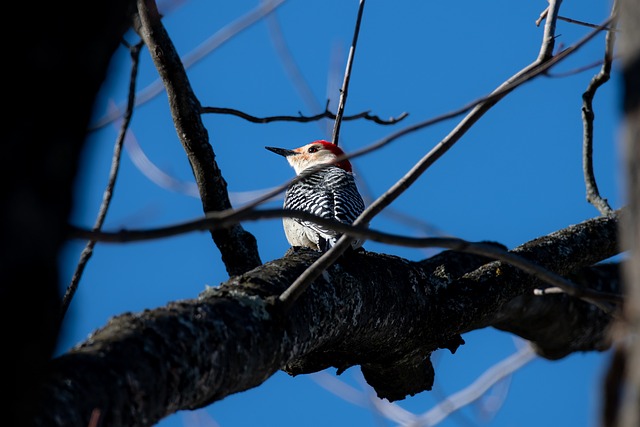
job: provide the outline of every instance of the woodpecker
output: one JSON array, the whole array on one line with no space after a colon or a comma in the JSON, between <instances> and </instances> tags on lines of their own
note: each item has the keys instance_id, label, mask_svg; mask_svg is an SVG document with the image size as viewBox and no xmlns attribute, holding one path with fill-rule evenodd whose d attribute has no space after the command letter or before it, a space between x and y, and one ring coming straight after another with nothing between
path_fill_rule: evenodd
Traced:
<instances>
[{"instance_id":1,"label":"woodpecker","mask_svg":"<svg viewBox=\"0 0 640 427\"><path fill-rule=\"evenodd\" d=\"M285 194L284 209L300 210L325 218L333 219L351 225L364 209L364 202L357 188L352 171L352 166L348 160L343 160L322 169L289 186ZM311 222L293 218L283 218L283 226L287 240L291 246L301 246L324 252L336 243L341 234L331 229ZM329 141L319 140L292 150L272 147L264 147L277 154L284 156L298 175L308 169L317 165L331 163L344 153L339 147ZM363 240L353 240L351 247L356 249L362 246Z\"/></svg>"}]
</instances>

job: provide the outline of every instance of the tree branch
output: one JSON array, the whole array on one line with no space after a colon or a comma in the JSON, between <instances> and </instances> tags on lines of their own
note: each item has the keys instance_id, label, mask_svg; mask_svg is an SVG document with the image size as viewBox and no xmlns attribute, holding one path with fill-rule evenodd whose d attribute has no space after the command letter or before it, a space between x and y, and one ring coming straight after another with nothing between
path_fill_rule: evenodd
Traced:
<instances>
[{"instance_id":1,"label":"tree branch","mask_svg":"<svg viewBox=\"0 0 640 427\"><path fill-rule=\"evenodd\" d=\"M611 25L612 29L607 32L605 46L605 51L603 63L601 70L591 80L587 88L582 96L583 102L582 108L583 130L583 168L586 191L587 201L593 205L603 215L611 214L612 210L606 199L602 198L598 189L593 168L593 124L595 116L593 109L593 99L599 87L606 83L609 79L613 59L615 39L615 30L617 19L617 1L614 1L611 13Z\"/></svg>"},{"instance_id":2,"label":"tree branch","mask_svg":"<svg viewBox=\"0 0 640 427\"><path fill-rule=\"evenodd\" d=\"M354 32L351 46L349 52L348 59L344 75L343 84L340 93L339 101L332 137L332 143L339 146L339 137L343 114L347 98L352 67L356 49L360 28L363 13L365 4L365 0L359 0L359 5Z\"/></svg>"},{"instance_id":3,"label":"tree branch","mask_svg":"<svg viewBox=\"0 0 640 427\"><path fill-rule=\"evenodd\" d=\"M562 16L558 16L557 19L560 20L571 23L591 28L597 28L600 27L596 24L586 22ZM619 30L613 26L611 27L606 27L605 30L609 32L618 32Z\"/></svg>"},{"instance_id":4,"label":"tree branch","mask_svg":"<svg viewBox=\"0 0 640 427\"><path fill-rule=\"evenodd\" d=\"M215 155L209 141L208 133L202 122L200 114L200 103L193 92L180 59L161 22L154 0L138 0L138 12L141 24L140 33L148 48L152 58L165 85L177 134L185 150L200 192L204 212L225 210L231 207L227 190L227 185L215 160ZM238 224L228 229L211 231L212 237L220 251L229 276L241 274L261 264L255 238Z\"/></svg>"},{"instance_id":5,"label":"tree branch","mask_svg":"<svg viewBox=\"0 0 640 427\"><path fill-rule=\"evenodd\" d=\"M129 92L127 106L116 142L114 146L114 150L112 158L112 162L107 185L103 194L103 199L94 225L93 230L100 230L104 222L112 197L119 169L122 149L127 131L132 117L135 97L135 91L140 53L142 46L142 42L129 47L132 64L130 76ZM96 243L96 240L89 240L81 253L80 258L73 275L70 283L67 288L62 301L61 310L61 319L65 316L72 299L75 294L86 265L93 253L93 249Z\"/></svg>"},{"instance_id":6,"label":"tree branch","mask_svg":"<svg viewBox=\"0 0 640 427\"><path fill-rule=\"evenodd\" d=\"M305 123L321 120L322 118L336 119L336 115L329 110L327 105L324 112L310 116L305 116L301 114L297 116L280 115L276 116L259 117L248 114L242 111L230 108L218 107L201 107L201 113L225 114L238 116L252 123L268 123L280 121L285 121ZM368 110L360 113L348 116L343 116L342 120L347 121L361 119L369 120L381 125L392 125L398 123L409 115L405 112L396 117L392 117L387 120L382 119L376 115L372 115Z\"/></svg>"},{"instance_id":7,"label":"tree branch","mask_svg":"<svg viewBox=\"0 0 640 427\"><path fill-rule=\"evenodd\" d=\"M463 341L459 334L489 326L514 327L505 311L513 299L528 295L541 283L509 266L472 255L448 251L421 262L411 262L398 257L368 252L347 254L318 278L285 316L273 302L282 291L320 255L313 250L290 251L284 258L270 262L215 288L206 289L197 299L179 301L153 310L117 316L78 347L53 361L36 424L42 426L86 427L95 408L100 410L103 425L148 426L178 410L202 407L231 394L257 386L281 368L292 375L314 372L333 366L340 372L359 364L368 383L375 388L379 396L395 401L431 388L434 373L428 356L439 347L455 351ZM601 216L530 242L513 251L563 276L617 254L617 222ZM553 347L568 350L578 338L581 351L607 348L602 334L583 334L586 327L553 335ZM579 302L562 298L551 314L556 324L575 319ZM537 348L544 348L547 335L539 332L547 326L534 315L517 331L525 336L537 332ZM558 299L556 295L535 298ZM596 327L607 328L601 321ZM590 317L579 317L586 323Z\"/></svg>"}]
</instances>

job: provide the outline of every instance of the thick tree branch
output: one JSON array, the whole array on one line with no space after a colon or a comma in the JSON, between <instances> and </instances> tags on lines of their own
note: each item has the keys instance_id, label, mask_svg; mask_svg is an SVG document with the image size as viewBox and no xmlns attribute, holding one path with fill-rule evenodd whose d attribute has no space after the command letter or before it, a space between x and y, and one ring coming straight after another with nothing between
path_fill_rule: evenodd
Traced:
<instances>
[{"instance_id":1,"label":"thick tree branch","mask_svg":"<svg viewBox=\"0 0 640 427\"><path fill-rule=\"evenodd\" d=\"M37 425L86 426L94 409L101 410L103 426L147 426L178 410L201 407L234 393L255 387L281 368L292 375L314 372L334 365L341 371L360 364L365 377L381 396L395 401L431 388L434 372L428 357L437 348L457 349L463 342L459 334L485 326L513 327L507 305L516 298L529 295L540 283L508 266L471 255L448 251L419 263L392 256L367 252L347 254L315 281L285 317L273 302L284 288L319 257L319 253L301 249L203 292L197 299L176 302L157 309L115 317L102 329L94 333L86 342L53 362ZM525 244L514 251L560 274L567 274L618 254L616 234L618 220L601 216ZM564 336L553 335L553 348L570 349L579 338L581 350L600 350L607 347L602 334L575 336L573 329ZM577 302L552 296L535 297L553 301L557 311L541 313L541 317L552 315L557 323L578 319L588 322L592 319L576 313ZM539 331L549 325L532 315L528 324L518 325L519 333L528 337L536 332L536 346L544 349L547 336ZM596 326L603 330L608 326L603 321Z\"/></svg>"},{"instance_id":2,"label":"thick tree branch","mask_svg":"<svg viewBox=\"0 0 640 427\"><path fill-rule=\"evenodd\" d=\"M187 154L200 193L204 212L221 211L231 207L227 190L227 185L215 160L215 155L209 141L208 133L202 122L200 114L200 103L194 94L179 56L162 23L154 1L150 0L138 0L138 11L140 19L140 33L148 48L155 65L165 85L177 134ZM255 238L238 224L226 230L213 230L211 234L220 252L229 275L241 274L261 264Z\"/></svg>"}]
</instances>

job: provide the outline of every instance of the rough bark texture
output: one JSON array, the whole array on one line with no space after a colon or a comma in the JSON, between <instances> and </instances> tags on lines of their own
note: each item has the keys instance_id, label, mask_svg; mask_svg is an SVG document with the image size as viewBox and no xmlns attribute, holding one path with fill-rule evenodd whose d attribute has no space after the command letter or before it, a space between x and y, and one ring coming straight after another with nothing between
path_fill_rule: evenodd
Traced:
<instances>
[{"instance_id":1,"label":"rough bark texture","mask_svg":"<svg viewBox=\"0 0 640 427\"><path fill-rule=\"evenodd\" d=\"M58 260L72 203L73 182L96 95L105 78L109 62L124 33L130 25L135 3L128 0L92 1L90 7L84 2L17 2L6 5L5 16L17 23L3 37L3 125L0 186L0 300L4 306L0 313L0 326L3 345L2 394L0 413L4 424L14 426L29 424L32 412L31 403L44 365L49 361L58 335L60 302Z\"/></svg>"},{"instance_id":2,"label":"rough bark texture","mask_svg":"<svg viewBox=\"0 0 640 427\"><path fill-rule=\"evenodd\" d=\"M462 342L460 333L493 325L534 339L539 349L551 348L553 358L573 351L602 350L610 345L605 332L611 320L574 299L555 296L535 297L551 303L552 309L533 309L526 313L527 323L513 313L526 297L541 284L503 264L487 261L475 256L448 251L421 262L411 262L401 258L364 251L345 255L305 292L288 314L283 315L274 301L283 290L318 257L318 253L300 249L216 287L205 290L197 299L173 303L158 309L116 317L83 344L53 362L37 422L41 426L85 427L94 408L100 410L102 426L147 426L180 409L197 408L262 383L280 368L292 375L314 372L332 366L340 371L359 364L367 380L381 396L393 401L431 388L434 373L429 359L433 350L447 348L454 352ZM515 251L565 275L612 256L618 252L616 234L618 218L602 216L523 245ZM610 280L587 281L597 289L617 291L617 269L598 266L600 280L610 274ZM557 329L555 323L574 324L576 328Z\"/></svg>"}]
</instances>

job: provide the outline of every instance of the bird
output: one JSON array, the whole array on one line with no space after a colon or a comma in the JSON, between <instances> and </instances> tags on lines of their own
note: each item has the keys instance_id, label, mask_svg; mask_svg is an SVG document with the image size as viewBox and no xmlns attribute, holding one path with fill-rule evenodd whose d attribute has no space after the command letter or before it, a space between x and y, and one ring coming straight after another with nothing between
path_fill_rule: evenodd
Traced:
<instances>
[{"instance_id":1,"label":"bird","mask_svg":"<svg viewBox=\"0 0 640 427\"><path fill-rule=\"evenodd\" d=\"M291 184L286 190L283 208L307 212L323 218L332 219L351 225L364 210L365 204L356 184L351 163L347 160L335 161L344 154L343 150L333 143L323 140L317 140L298 148L289 149L265 146L267 150L285 157L298 176L307 170L321 164L335 163L310 174ZM284 217L283 224L285 235L290 245L294 247L306 247L323 253L333 247L342 234L331 229L305 220ZM353 239L350 248L357 249L363 246L363 239Z\"/></svg>"}]
</instances>

